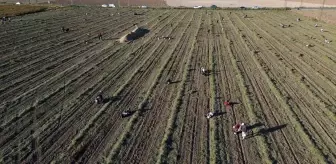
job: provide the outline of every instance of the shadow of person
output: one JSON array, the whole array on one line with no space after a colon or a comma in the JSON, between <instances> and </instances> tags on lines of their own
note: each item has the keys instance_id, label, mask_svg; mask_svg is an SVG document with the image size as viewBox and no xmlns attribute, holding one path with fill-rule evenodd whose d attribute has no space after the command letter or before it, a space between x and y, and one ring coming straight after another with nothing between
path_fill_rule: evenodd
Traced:
<instances>
[{"instance_id":1,"label":"shadow of person","mask_svg":"<svg viewBox=\"0 0 336 164\"><path fill-rule=\"evenodd\" d=\"M121 99L121 97L117 96L113 96L109 97L103 98L102 103L105 103L117 101Z\"/></svg>"},{"instance_id":2,"label":"shadow of person","mask_svg":"<svg viewBox=\"0 0 336 164\"><path fill-rule=\"evenodd\" d=\"M227 112L219 111L215 111L213 117L215 117L220 116L225 114Z\"/></svg>"},{"instance_id":3,"label":"shadow of person","mask_svg":"<svg viewBox=\"0 0 336 164\"><path fill-rule=\"evenodd\" d=\"M280 125L273 127L269 128L265 128L261 129L258 133L260 133L262 135L267 135L268 134L284 128L288 125L286 124L282 124L284 125Z\"/></svg>"},{"instance_id":4,"label":"shadow of person","mask_svg":"<svg viewBox=\"0 0 336 164\"><path fill-rule=\"evenodd\" d=\"M247 126L247 130L253 130L255 128L262 126L264 126L264 124L260 122L256 123L255 123L251 125Z\"/></svg>"},{"instance_id":5,"label":"shadow of person","mask_svg":"<svg viewBox=\"0 0 336 164\"><path fill-rule=\"evenodd\" d=\"M241 104L238 102L232 101L228 100L230 101L225 101L224 104L227 111L229 111L231 108L232 112L234 110L236 105Z\"/></svg>"},{"instance_id":6,"label":"shadow of person","mask_svg":"<svg viewBox=\"0 0 336 164\"><path fill-rule=\"evenodd\" d=\"M280 130L286 127L287 125L288 124L284 124L276 126L269 128L263 128L261 129L256 133L250 135L246 138L251 138L256 136L267 135L278 130Z\"/></svg>"},{"instance_id":7,"label":"shadow of person","mask_svg":"<svg viewBox=\"0 0 336 164\"><path fill-rule=\"evenodd\" d=\"M175 84L180 82L182 81L179 80L175 81L171 81L170 84Z\"/></svg>"}]
</instances>

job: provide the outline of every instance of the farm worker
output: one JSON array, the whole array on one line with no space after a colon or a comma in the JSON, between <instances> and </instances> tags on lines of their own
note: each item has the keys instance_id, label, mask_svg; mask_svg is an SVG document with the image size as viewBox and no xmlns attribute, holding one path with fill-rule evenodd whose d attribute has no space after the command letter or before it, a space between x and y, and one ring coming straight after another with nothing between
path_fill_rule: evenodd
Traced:
<instances>
[{"instance_id":1,"label":"farm worker","mask_svg":"<svg viewBox=\"0 0 336 164\"><path fill-rule=\"evenodd\" d=\"M238 134L236 133L241 131L240 130L241 124L239 123L237 123L237 124L233 126L233 127L234 134Z\"/></svg>"},{"instance_id":2,"label":"farm worker","mask_svg":"<svg viewBox=\"0 0 336 164\"><path fill-rule=\"evenodd\" d=\"M69 32L69 28L65 28L63 25L62 30L64 32Z\"/></svg>"},{"instance_id":3,"label":"farm worker","mask_svg":"<svg viewBox=\"0 0 336 164\"><path fill-rule=\"evenodd\" d=\"M315 27L318 27L318 24L315 24Z\"/></svg>"},{"instance_id":4,"label":"farm worker","mask_svg":"<svg viewBox=\"0 0 336 164\"><path fill-rule=\"evenodd\" d=\"M237 134L238 132L242 132L242 137L244 140L247 135L247 128L245 124L243 123L237 123L237 124L233 126L234 134Z\"/></svg>"},{"instance_id":5,"label":"farm worker","mask_svg":"<svg viewBox=\"0 0 336 164\"><path fill-rule=\"evenodd\" d=\"M133 112L129 111L123 111L121 114L121 116L122 118L130 116Z\"/></svg>"},{"instance_id":6,"label":"farm worker","mask_svg":"<svg viewBox=\"0 0 336 164\"><path fill-rule=\"evenodd\" d=\"M204 67L201 67L201 73L204 74L205 74L206 71Z\"/></svg>"},{"instance_id":7,"label":"farm worker","mask_svg":"<svg viewBox=\"0 0 336 164\"><path fill-rule=\"evenodd\" d=\"M225 106L230 106L231 105L230 102L226 101L224 102Z\"/></svg>"},{"instance_id":8,"label":"farm worker","mask_svg":"<svg viewBox=\"0 0 336 164\"><path fill-rule=\"evenodd\" d=\"M210 112L205 116L209 119L214 116L214 113L212 112Z\"/></svg>"},{"instance_id":9,"label":"farm worker","mask_svg":"<svg viewBox=\"0 0 336 164\"><path fill-rule=\"evenodd\" d=\"M224 101L224 104L226 108L227 109L233 105L228 101Z\"/></svg>"},{"instance_id":10,"label":"farm worker","mask_svg":"<svg viewBox=\"0 0 336 164\"><path fill-rule=\"evenodd\" d=\"M102 102L103 102L103 100L102 91L99 91L98 95L95 100L96 103L99 104Z\"/></svg>"},{"instance_id":11,"label":"farm worker","mask_svg":"<svg viewBox=\"0 0 336 164\"><path fill-rule=\"evenodd\" d=\"M326 39L325 39L325 43L328 43L329 45L330 41Z\"/></svg>"},{"instance_id":12,"label":"farm worker","mask_svg":"<svg viewBox=\"0 0 336 164\"><path fill-rule=\"evenodd\" d=\"M102 40L102 33L99 33L98 36L99 40Z\"/></svg>"},{"instance_id":13,"label":"farm worker","mask_svg":"<svg viewBox=\"0 0 336 164\"><path fill-rule=\"evenodd\" d=\"M242 139L246 139L245 138L247 135L247 128L245 124L243 123L241 123L241 128L240 126L242 133Z\"/></svg>"}]
</instances>

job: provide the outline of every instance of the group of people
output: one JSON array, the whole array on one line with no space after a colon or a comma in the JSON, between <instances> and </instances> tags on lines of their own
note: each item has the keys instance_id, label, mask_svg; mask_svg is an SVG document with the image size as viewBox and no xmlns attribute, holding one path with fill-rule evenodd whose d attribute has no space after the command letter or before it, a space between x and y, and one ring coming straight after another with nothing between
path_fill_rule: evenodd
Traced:
<instances>
[{"instance_id":1,"label":"group of people","mask_svg":"<svg viewBox=\"0 0 336 164\"><path fill-rule=\"evenodd\" d=\"M243 134L242 135L242 139L245 139L248 133L247 125L244 123L237 123L237 124L233 126L233 130L235 135L239 133ZM226 108L226 109L230 108L235 104L229 101L225 101L224 104ZM210 112L206 114L206 118L209 119L215 116L216 114L216 112Z\"/></svg>"},{"instance_id":2,"label":"group of people","mask_svg":"<svg viewBox=\"0 0 336 164\"><path fill-rule=\"evenodd\" d=\"M237 124L233 126L233 130L235 135L241 132L242 134L242 139L245 139L248 133L247 130L247 125L246 127L245 123L237 123Z\"/></svg>"},{"instance_id":3,"label":"group of people","mask_svg":"<svg viewBox=\"0 0 336 164\"><path fill-rule=\"evenodd\" d=\"M106 98L105 100L102 93L102 91L99 91L99 92L95 99L95 103L98 104L102 104L106 102ZM121 114L121 116L122 118L127 117L133 114L134 112L127 110L125 112L124 110Z\"/></svg>"},{"instance_id":4,"label":"group of people","mask_svg":"<svg viewBox=\"0 0 336 164\"><path fill-rule=\"evenodd\" d=\"M325 38L324 42L327 44L328 44L332 41L329 41L329 40ZM316 24L315 23L314 27L322 27L320 25ZM309 44L305 45L308 47L312 47L313 46ZM321 28L320 31L320 32L324 32L325 30ZM300 18L297 18L297 21L301 21ZM281 25L281 24L280 23L280 25Z\"/></svg>"}]
</instances>

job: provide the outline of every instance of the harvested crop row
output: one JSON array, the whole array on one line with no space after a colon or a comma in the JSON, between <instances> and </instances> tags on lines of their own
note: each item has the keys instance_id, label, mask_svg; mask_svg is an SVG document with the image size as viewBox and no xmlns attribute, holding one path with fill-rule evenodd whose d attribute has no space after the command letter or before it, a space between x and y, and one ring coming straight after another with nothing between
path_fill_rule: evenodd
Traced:
<instances>
[{"instance_id":1,"label":"harvested crop row","mask_svg":"<svg viewBox=\"0 0 336 164\"><path fill-rule=\"evenodd\" d=\"M182 21L177 24L174 24L173 29L174 32L167 36L174 38L173 41L162 41L165 42L170 42L164 53L168 55L164 60L159 70L156 83L151 95L147 99L147 104L143 110L149 110L142 113L142 119L137 122L134 126L134 130L130 133L131 136L128 143L135 146L131 150L126 147L121 151L122 157L133 157L131 158L124 158L120 161L124 161L127 163L140 160L141 161L146 160L154 163L156 159L153 155L157 153L163 136L165 124L168 118L169 109L173 102L170 100L175 98L177 93L177 89L174 85L174 82L178 82L181 78L183 72L178 68L182 68L186 61L187 56L184 55L188 48L187 44L190 43L190 34L192 31L190 24L193 19L194 13L189 11L186 16L185 14ZM167 79L170 79L172 84L167 84Z\"/></svg>"}]
</instances>

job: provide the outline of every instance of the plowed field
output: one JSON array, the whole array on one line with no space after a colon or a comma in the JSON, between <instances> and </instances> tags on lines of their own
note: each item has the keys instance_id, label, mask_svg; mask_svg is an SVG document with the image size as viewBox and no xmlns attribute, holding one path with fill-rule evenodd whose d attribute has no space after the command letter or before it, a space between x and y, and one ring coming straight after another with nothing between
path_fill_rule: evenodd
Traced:
<instances>
[{"instance_id":1,"label":"plowed field","mask_svg":"<svg viewBox=\"0 0 336 164\"><path fill-rule=\"evenodd\" d=\"M276 11L200 10L126 9L77 8L69 10L57 10L16 17L0 26L0 163L178 163L259 163L336 163L336 27L327 23L318 22L319 27L314 27L314 21L289 11ZM150 31L142 37L132 42L121 44L115 40L134 29L134 23ZM240 134L233 134L232 126L242 121L248 125L249 135L244 141ZM101 90L106 101L101 104L95 104L94 99ZM216 111L217 115L209 120L204 116L211 111ZM122 118L121 113L127 110L135 112L130 116ZM201 67L205 67L209 73L205 75L200 74ZM225 108L224 101L234 102L233 106ZM62 32L61 26L69 27L69 32ZM103 34L103 40L98 39L99 32ZM162 36L172 38L163 40ZM302 21L295 21L300 16ZM286 25L283 29L279 23ZM172 83L167 84L168 78Z\"/></svg>"}]
</instances>

